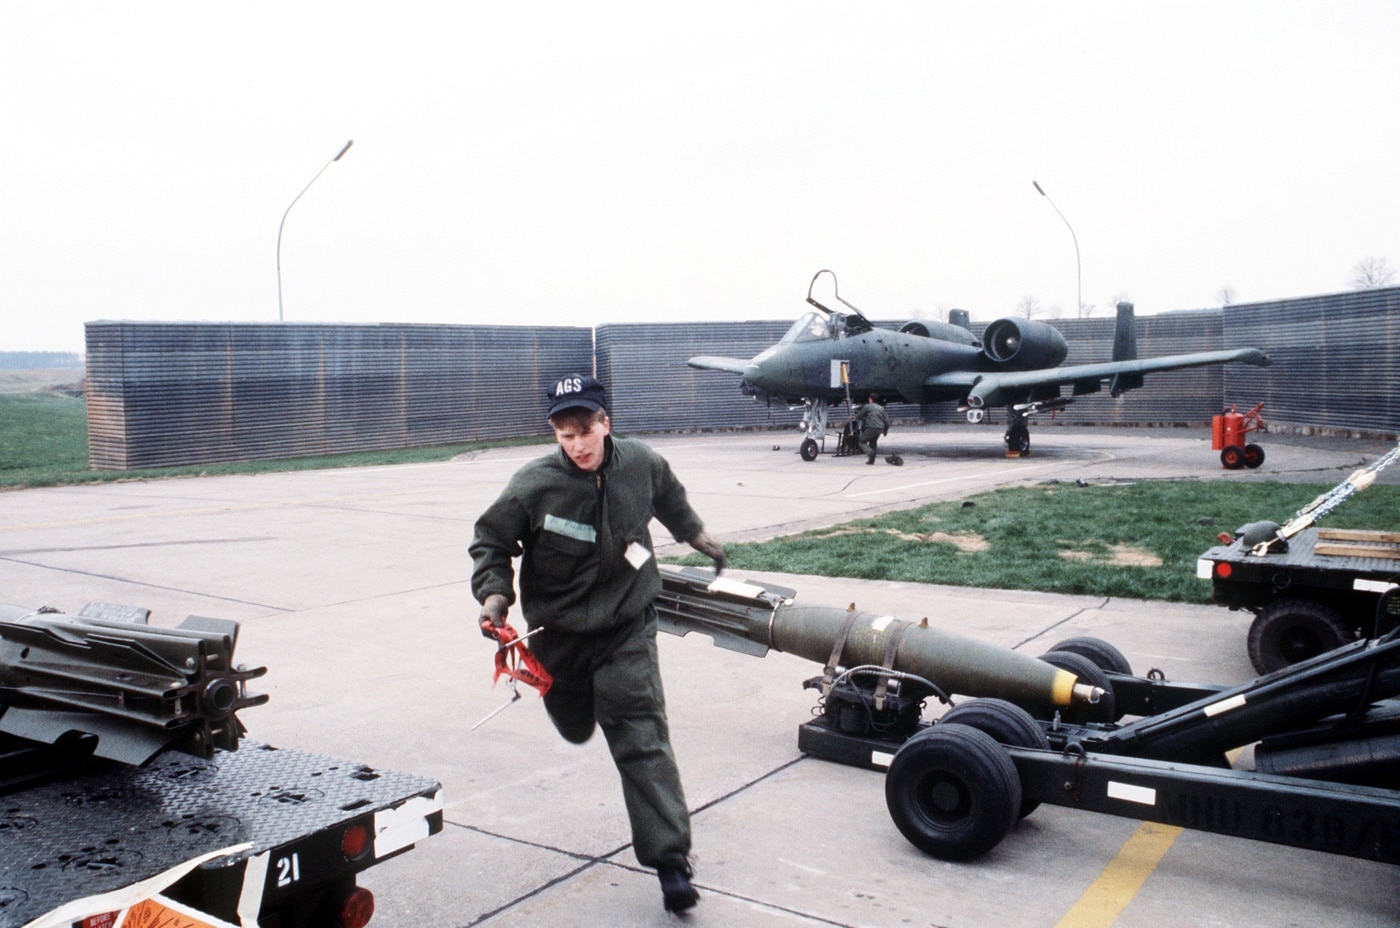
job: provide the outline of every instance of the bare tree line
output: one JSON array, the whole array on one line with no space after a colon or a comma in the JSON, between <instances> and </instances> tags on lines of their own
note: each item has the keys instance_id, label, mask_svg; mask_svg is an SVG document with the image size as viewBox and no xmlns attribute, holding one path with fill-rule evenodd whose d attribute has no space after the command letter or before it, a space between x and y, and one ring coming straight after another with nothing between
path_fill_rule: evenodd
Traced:
<instances>
[{"instance_id":1,"label":"bare tree line","mask_svg":"<svg viewBox=\"0 0 1400 928\"><path fill-rule=\"evenodd\" d=\"M1378 289L1393 285L1400 274L1383 256L1369 256L1360 260L1352 267L1349 282L1350 289L1357 291ZM1032 295L1026 295L1019 300L1015 308L1015 314L1028 319L1037 317L1055 319L1062 318L1063 312L1059 306L1045 307L1038 298ZM1224 308L1239 302L1236 287L1227 284L1221 286L1215 293L1215 305ZM1083 303L1078 307L1077 318L1083 319L1093 317L1098 304ZM1118 292L1105 304L1114 308L1121 302L1132 302L1131 297L1124 292Z\"/></svg>"},{"instance_id":2,"label":"bare tree line","mask_svg":"<svg viewBox=\"0 0 1400 928\"><path fill-rule=\"evenodd\" d=\"M1349 283L1350 289L1357 291L1378 289L1393 285L1400 274L1383 256L1368 256L1357 262L1352 268ZM1036 297L1028 295L1022 298L1016 306L1016 313L1027 318L1046 316L1059 319L1061 312L1057 306L1046 310ZM1238 292L1229 284L1220 286L1215 295L1215 303L1222 308L1238 303ZM1087 318L1092 316L1097 308L1095 304L1083 304L1079 307L1078 318ZM1131 301L1125 293L1116 294L1107 304L1114 307L1120 302Z\"/></svg>"}]
</instances>

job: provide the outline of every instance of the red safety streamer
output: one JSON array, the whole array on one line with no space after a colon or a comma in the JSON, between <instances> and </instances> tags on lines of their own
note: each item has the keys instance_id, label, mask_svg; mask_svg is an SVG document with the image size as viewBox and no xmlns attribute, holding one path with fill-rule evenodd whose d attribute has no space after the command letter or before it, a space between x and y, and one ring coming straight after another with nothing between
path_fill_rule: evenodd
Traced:
<instances>
[{"instance_id":1,"label":"red safety streamer","mask_svg":"<svg viewBox=\"0 0 1400 928\"><path fill-rule=\"evenodd\" d=\"M493 686L503 674L536 689L542 698L552 686L552 677L508 622L496 627L489 619L482 619L481 626L483 633L499 642L495 657L495 671L493 677Z\"/></svg>"}]
</instances>

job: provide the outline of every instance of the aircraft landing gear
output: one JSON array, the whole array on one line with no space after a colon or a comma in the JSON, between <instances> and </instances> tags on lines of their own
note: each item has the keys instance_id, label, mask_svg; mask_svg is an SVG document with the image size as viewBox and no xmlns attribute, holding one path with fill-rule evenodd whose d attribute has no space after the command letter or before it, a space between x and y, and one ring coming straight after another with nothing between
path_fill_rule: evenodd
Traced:
<instances>
[{"instance_id":1,"label":"aircraft landing gear","mask_svg":"<svg viewBox=\"0 0 1400 928\"><path fill-rule=\"evenodd\" d=\"M830 408L825 400L818 398L804 399L804 415L801 423L805 436L799 447L800 455L805 462L814 461L825 450L825 440ZM848 418L840 430L834 455L838 457L860 454L858 424L849 416L851 405L848 397L847 402Z\"/></svg>"},{"instance_id":2,"label":"aircraft landing gear","mask_svg":"<svg viewBox=\"0 0 1400 928\"><path fill-rule=\"evenodd\" d=\"M1047 412L1054 413L1066 407L1073 402L1073 398L1052 397L1048 399L1034 401L1022 404L1013 404L1008 406L1008 426L1004 437L1007 447L1007 457L1022 457L1030 455L1029 416Z\"/></svg>"},{"instance_id":3,"label":"aircraft landing gear","mask_svg":"<svg viewBox=\"0 0 1400 928\"><path fill-rule=\"evenodd\" d=\"M801 425L806 435L800 446L800 455L804 461L809 462L816 460L824 444L828 418L828 406L823 399L804 399L804 412Z\"/></svg>"},{"instance_id":4,"label":"aircraft landing gear","mask_svg":"<svg viewBox=\"0 0 1400 928\"><path fill-rule=\"evenodd\" d=\"M1004 437L1007 447L1007 456L1012 457L1028 456L1030 452L1030 439L1028 423L1025 416L1012 408L1010 421Z\"/></svg>"}]
</instances>

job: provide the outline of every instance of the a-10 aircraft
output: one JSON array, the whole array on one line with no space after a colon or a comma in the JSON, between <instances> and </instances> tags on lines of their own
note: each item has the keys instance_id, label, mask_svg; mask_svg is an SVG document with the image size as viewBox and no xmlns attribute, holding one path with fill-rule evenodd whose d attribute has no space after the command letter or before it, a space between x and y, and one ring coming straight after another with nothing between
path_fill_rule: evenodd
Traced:
<instances>
[{"instance_id":1,"label":"a-10 aircraft","mask_svg":"<svg viewBox=\"0 0 1400 928\"><path fill-rule=\"evenodd\" d=\"M1025 318L1005 317L988 324L980 341L972 334L966 310L952 310L949 322L910 320L896 331L876 328L858 309L839 296L832 271L822 270L813 277L806 300L816 309L797 320L780 341L749 360L701 355L688 360L690 367L739 374L744 394L804 405L802 458L815 461L826 433L829 408L844 402L864 402L872 392L886 401L914 403L957 402L971 423L983 422L988 407L1006 406L1009 424L1004 436L1009 455L1030 453L1028 416L1065 407L1077 396L1098 392L1106 385L1113 396L1142 385L1146 373L1238 361L1257 366L1270 366L1270 359L1260 349L1242 348L1138 359L1132 304L1119 303L1112 361L1060 367L1069 350L1063 335L1053 326ZM832 274L834 296L846 309L836 311L818 302L811 293L821 275ZM1072 387L1072 396L1060 396L1064 386Z\"/></svg>"}]
</instances>

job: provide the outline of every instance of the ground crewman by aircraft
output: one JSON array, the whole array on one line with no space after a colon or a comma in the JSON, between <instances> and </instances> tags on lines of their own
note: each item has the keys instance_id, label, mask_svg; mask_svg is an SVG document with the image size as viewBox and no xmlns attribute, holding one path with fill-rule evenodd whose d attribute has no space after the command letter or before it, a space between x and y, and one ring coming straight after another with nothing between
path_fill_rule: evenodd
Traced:
<instances>
[{"instance_id":1,"label":"ground crewman by aircraft","mask_svg":"<svg viewBox=\"0 0 1400 928\"><path fill-rule=\"evenodd\" d=\"M877 454L877 444L880 437L888 434L889 420L885 408L880 404L878 395L873 392L855 414L854 418L858 425L857 439L860 451L867 455L867 465L874 465Z\"/></svg>"}]
</instances>

